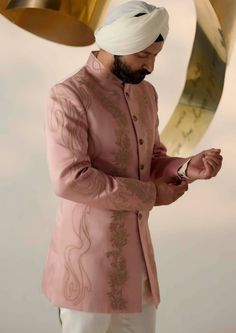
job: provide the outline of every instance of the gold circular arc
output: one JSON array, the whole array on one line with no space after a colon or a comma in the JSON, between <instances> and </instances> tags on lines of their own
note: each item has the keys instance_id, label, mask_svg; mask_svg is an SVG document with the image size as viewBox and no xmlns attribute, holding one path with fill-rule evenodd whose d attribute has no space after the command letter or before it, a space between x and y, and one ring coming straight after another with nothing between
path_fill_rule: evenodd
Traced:
<instances>
[{"instance_id":1,"label":"gold circular arc","mask_svg":"<svg viewBox=\"0 0 236 333\"><path fill-rule=\"evenodd\" d=\"M222 94L226 69L232 51L236 29L236 0L194 0L197 16L196 32L191 55L187 70L185 86L179 101L173 114L161 134L161 140L166 145L169 155L176 156L187 156L198 143L208 128L214 116ZM83 46L92 44L94 40L94 31L104 16L109 0L0 0L0 13L20 27L48 40L71 46Z\"/></svg>"},{"instance_id":2,"label":"gold circular arc","mask_svg":"<svg viewBox=\"0 0 236 333\"><path fill-rule=\"evenodd\" d=\"M109 0L9 0L0 0L0 13L13 23L22 28L36 35L48 40L62 44L72 46L85 46L90 45L95 42L94 31L105 13Z\"/></svg>"},{"instance_id":3,"label":"gold circular arc","mask_svg":"<svg viewBox=\"0 0 236 333\"><path fill-rule=\"evenodd\" d=\"M195 38L186 76L186 82L182 94L174 112L161 134L161 141L166 145L169 156L188 156L203 136L210 124L214 116L222 95L223 90L226 67L229 60L233 45L236 29L236 0L194 0L197 16L197 20Z\"/></svg>"}]
</instances>

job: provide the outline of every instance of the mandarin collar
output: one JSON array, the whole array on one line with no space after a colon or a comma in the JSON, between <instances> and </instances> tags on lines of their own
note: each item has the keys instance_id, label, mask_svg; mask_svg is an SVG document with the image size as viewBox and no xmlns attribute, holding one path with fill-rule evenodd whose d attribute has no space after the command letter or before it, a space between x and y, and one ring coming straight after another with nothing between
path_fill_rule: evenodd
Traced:
<instances>
[{"instance_id":1,"label":"mandarin collar","mask_svg":"<svg viewBox=\"0 0 236 333\"><path fill-rule=\"evenodd\" d=\"M130 90L130 84L126 83L125 83L117 77L99 61L97 58L98 51L92 51L87 61L86 66L87 70L98 80L101 85L107 86L113 84L119 87L123 90L128 91L126 90Z\"/></svg>"}]
</instances>

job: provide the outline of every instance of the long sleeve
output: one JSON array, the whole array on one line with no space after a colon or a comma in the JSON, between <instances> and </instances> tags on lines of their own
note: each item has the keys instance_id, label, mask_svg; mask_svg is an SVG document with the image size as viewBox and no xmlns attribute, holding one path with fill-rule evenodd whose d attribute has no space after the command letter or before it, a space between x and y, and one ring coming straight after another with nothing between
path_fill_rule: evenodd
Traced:
<instances>
[{"instance_id":1,"label":"long sleeve","mask_svg":"<svg viewBox=\"0 0 236 333\"><path fill-rule=\"evenodd\" d=\"M154 143L152 156L151 169L151 179L154 180L158 178L163 176L170 177L178 177L178 170L188 159L189 158L173 157L167 155L167 150L165 146L160 140L158 129L159 123L158 115L157 113L156 124L155 143ZM157 110L158 108L158 96L154 88L154 92L156 101Z\"/></svg>"},{"instance_id":2,"label":"long sleeve","mask_svg":"<svg viewBox=\"0 0 236 333\"><path fill-rule=\"evenodd\" d=\"M151 179L153 180L163 176L170 177L178 177L178 170L188 159L189 158L171 157L166 154L167 151L166 148L160 141L158 133L156 135L156 141L154 145L153 150L151 166Z\"/></svg>"},{"instance_id":3,"label":"long sleeve","mask_svg":"<svg viewBox=\"0 0 236 333\"><path fill-rule=\"evenodd\" d=\"M48 104L46 111L45 124L46 149L50 178L55 193L60 197L79 203L89 204L104 209L133 211L144 210L150 210L154 206L156 198L156 189L154 183L141 181L133 178L115 177L107 174L100 170L93 168L88 151L88 124L86 111L82 101L78 100L78 97L71 88L62 84L57 84L51 89Z\"/></svg>"}]
</instances>

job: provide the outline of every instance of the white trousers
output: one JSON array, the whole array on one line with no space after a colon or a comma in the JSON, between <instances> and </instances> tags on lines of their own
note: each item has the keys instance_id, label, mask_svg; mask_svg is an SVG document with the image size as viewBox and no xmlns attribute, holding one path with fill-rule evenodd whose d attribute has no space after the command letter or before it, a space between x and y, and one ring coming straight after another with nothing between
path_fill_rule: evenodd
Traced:
<instances>
[{"instance_id":1,"label":"white trousers","mask_svg":"<svg viewBox=\"0 0 236 333\"><path fill-rule=\"evenodd\" d=\"M142 278L142 312L138 313L121 313L117 314L101 313L94 313L82 312L65 308L60 308L60 315L62 323L62 333L155 333L156 319L156 309L154 304L150 300L147 296L145 292L145 282L147 279L147 273L145 265Z\"/></svg>"},{"instance_id":2,"label":"white trousers","mask_svg":"<svg viewBox=\"0 0 236 333\"><path fill-rule=\"evenodd\" d=\"M61 313L62 327L62 332L65 333L155 333L156 315L156 307L152 304L142 304L142 313L122 313L118 314L100 313L93 313L81 312L65 308L60 308Z\"/></svg>"}]
</instances>

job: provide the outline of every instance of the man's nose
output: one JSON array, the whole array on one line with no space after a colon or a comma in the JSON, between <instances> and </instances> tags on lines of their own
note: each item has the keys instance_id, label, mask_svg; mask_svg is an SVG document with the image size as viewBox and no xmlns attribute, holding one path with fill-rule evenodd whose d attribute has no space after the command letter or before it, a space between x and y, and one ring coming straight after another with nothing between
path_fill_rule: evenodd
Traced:
<instances>
[{"instance_id":1,"label":"man's nose","mask_svg":"<svg viewBox=\"0 0 236 333\"><path fill-rule=\"evenodd\" d=\"M146 63L144 67L144 68L150 72L151 73L153 71L155 62L155 59L149 59Z\"/></svg>"}]
</instances>

